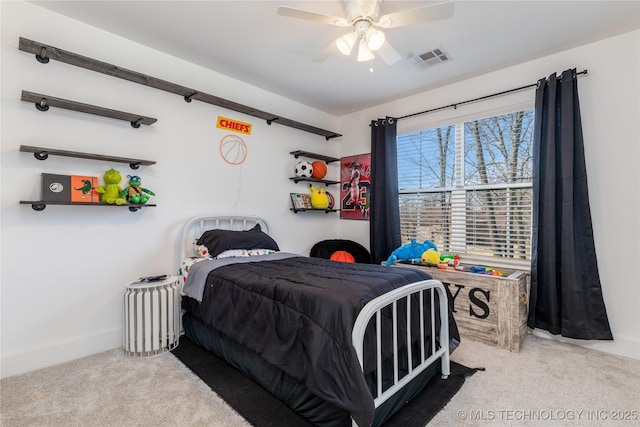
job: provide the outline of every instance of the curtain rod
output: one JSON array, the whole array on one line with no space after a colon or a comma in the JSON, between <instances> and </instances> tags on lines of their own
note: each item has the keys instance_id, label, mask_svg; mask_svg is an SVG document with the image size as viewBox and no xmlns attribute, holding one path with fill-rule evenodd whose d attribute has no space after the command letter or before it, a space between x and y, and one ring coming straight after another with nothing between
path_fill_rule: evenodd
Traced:
<instances>
[{"instance_id":1,"label":"curtain rod","mask_svg":"<svg viewBox=\"0 0 640 427\"><path fill-rule=\"evenodd\" d=\"M449 108L454 108L455 110L458 106L494 97L504 95L510 93L519 91L533 87L535 87L539 84L537 82L535 83L512 89L476 98L440 107L411 114L394 118L397 120L403 119L419 115L433 112ZM582 75L586 75L588 70L584 70L576 73L575 76Z\"/></svg>"}]
</instances>

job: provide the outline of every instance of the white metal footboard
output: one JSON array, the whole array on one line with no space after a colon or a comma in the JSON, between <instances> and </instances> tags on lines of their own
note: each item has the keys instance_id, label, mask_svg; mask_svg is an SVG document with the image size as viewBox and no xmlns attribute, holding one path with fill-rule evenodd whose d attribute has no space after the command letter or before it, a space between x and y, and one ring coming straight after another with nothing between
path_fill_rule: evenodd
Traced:
<instances>
[{"instance_id":1,"label":"white metal footboard","mask_svg":"<svg viewBox=\"0 0 640 427\"><path fill-rule=\"evenodd\" d=\"M352 334L352 339L360 365L364 366L363 354L365 331L371 319L375 316L376 326L376 346L377 350L376 361L377 395L373 396L375 407L378 407L436 361L441 358L441 370L444 379L450 374L448 307L446 291L442 283L436 280L426 280L417 282L398 288L371 301L362 309L356 320ZM406 299L407 313L412 312L411 303L411 296L417 294L419 300L420 338L420 363L413 367L412 346L408 346L406 354L409 371L404 377L399 378L398 332L398 316L397 307L398 301ZM381 328L381 310L391 306L393 325L393 385L383 391L382 385ZM436 348L436 309L434 292L438 293L440 326L439 335L440 348ZM431 316L431 343L425 342L425 315ZM406 315L407 342L411 342L412 331L411 316ZM424 296L431 299L431 313L424 313Z\"/></svg>"}]
</instances>

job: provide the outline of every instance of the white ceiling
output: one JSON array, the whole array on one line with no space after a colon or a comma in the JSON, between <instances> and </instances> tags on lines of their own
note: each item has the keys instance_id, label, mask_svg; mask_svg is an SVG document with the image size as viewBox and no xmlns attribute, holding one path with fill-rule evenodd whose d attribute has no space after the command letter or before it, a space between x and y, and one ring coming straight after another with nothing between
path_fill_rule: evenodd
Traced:
<instances>
[{"instance_id":1,"label":"white ceiling","mask_svg":"<svg viewBox=\"0 0 640 427\"><path fill-rule=\"evenodd\" d=\"M312 57L345 32L345 28L279 16L276 9L281 5L337 16L344 16L340 0L312 1L237 1L33 1L38 5L102 29L334 115L339 116L409 95L640 28L640 1L455 1L454 17L450 19L385 30L388 42L405 58L393 65L387 66L378 57L371 62L357 63L354 52L350 57L337 54L320 63L311 61ZM421 70L406 59L410 55L418 55L437 48L443 50L450 60ZM382 6L382 14L428 5L435 2L385 0Z\"/></svg>"}]
</instances>

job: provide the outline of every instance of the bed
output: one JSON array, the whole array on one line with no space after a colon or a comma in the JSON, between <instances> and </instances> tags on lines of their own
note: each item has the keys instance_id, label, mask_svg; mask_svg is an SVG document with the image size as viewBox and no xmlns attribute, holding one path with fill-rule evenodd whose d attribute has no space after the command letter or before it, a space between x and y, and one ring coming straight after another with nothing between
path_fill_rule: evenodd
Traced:
<instances>
[{"instance_id":1,"label":"bed","mask_svg":"<svg viewBox=\"0 0 640 427\"><path fill-rule=\"evenodd\" d=\"M344 263L281 251L269 233L269 224L259 217L221 216L200 216L189 220L183 226L180 244L181 273L183 280L182 301L184 333L194 342L219 356L251 378L312 423L319 426L379 426L419 392L434 375L449 376L449 354L460 344L445 287L422 271L368 264Z\"/></svg>"}]
</instances>

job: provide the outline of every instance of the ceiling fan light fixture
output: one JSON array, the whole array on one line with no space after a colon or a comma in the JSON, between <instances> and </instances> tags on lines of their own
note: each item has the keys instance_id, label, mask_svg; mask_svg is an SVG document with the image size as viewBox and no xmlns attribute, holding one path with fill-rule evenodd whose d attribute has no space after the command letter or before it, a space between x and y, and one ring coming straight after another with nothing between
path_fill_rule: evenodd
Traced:
<instances>
[{"instance_id":1,"label":"ceiling fan light fixture","mask_svg":"<svg viewBox=\"0 0 640 427\"><path fill-rule=\"evenodd\" d=\"M386 16L381 17L378 22L378 26L385 28L391 27L393 23L393 21L389 16L385 15Z\"/></svg>"},{"instance_id":2,"label":"ceiling fan light fixture","mask_svg":"<svg viewBox=\"0 0 640 427\"><path fill-rule=\"evenodd\" d=\"M371 51L364 40L361 40L359 47L357 60L358 62L362 62L372 60L376 57L374 55Z\"/></svg>"},{"instance_id":3,"label":"ceiling fan light fixture","mask_svg":"<svg viewBox=\"0 0 640 427\"><path fill-rule=\"evenodd\" d=\"M340 37L336 41L336 45L339 51L346 56L349 56L357 40L357 36L352 32L350 32Z\"/></svg>"},{"instance_id":4,"label":"ceiling fan light fixture","mask_svg":"<svg viewBox=\"0 0 640 427\"><path fill-rule=\"evenodd\" d=\"M288 17L302 19L340 27L351 27L351 32L342 36L324 48L312 60L316 62L321 62L338 50L348 57L358 41L359 46L357 61L365 61L372 60L377 56L387 65L395 64L403 58L386 40L384 32L387 29L446 19L453 17L454 5L452 0L441 0L425 2L430 4L415 8L397 11L382 16L381 12L383 0L341 0L344 14L340 17L284 6L278 8L278 15Z\"/></svg>"},{"instance_id":5,"label":"ceiling fan light fixture","mask_svg":"<svg viewBox=\"0 0 640 427\"><path fill-rule=\"evenodd\" d=\"M371 51L375 51L379 49L384 44L385 40L385 34L381 31L377 30L372 27L370 27L367 31L365 35L367 46Z\"/></svg>"}]
</instances>

